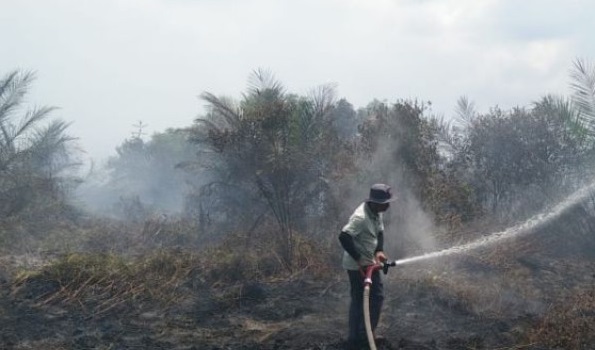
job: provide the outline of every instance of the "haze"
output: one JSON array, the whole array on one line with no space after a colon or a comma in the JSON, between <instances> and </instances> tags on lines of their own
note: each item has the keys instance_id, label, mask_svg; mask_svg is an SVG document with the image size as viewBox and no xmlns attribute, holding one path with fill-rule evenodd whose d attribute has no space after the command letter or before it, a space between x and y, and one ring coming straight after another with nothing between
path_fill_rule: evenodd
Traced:
<instances>
[{"instance_id":1,"label":"haze","mask_svg":"<svg viewBox=\"0 0 595 350\"><path fill-rule=\"evenodd\" d=\"M505 108L530 102L547 93L564 94L568 89L568 68L575 57L595 57L595 47L589 36L595 29L589 17L595 11L595 3L587 1L401 1L328 0L290 1L259 0L255 1L124 0L80 1L3 0L0 6L0 66L6 72L16 69L37 71L37 79L29 96L30 103L61 107L53 115L71 123L69 133L76 137L88 157L102 159L114 153L115 147L132 134L139 120L147 125L147 134L190 125L204 107L196 97L204 91L236 97L244 90L250 71L259 68L270 69L292 92L302 93L321 84L336 83L339 97L345 97L358 108L377 98L393 101L399 98L415 98L433 103L433 112L450 116L458 98L464 93L482 112L497 104Z\"/></svg>"}]
</instances>

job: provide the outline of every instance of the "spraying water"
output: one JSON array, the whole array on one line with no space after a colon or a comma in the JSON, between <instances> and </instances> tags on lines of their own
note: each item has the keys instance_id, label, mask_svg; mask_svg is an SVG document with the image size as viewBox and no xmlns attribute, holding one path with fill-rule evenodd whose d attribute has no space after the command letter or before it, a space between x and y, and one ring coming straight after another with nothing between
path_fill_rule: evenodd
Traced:
<instances>
[{"instance_id":1,"label":"spraying water","mask_svg":"<svg viewBox=\"0 0 595 350\"><path fill-rule=\"evenodd\" d=\"M419 261L424 260L451 255L457 253L462 253L482 246L486 246L497 242L524 234L556 218L566 210L576 204L588 198L595 189L595 183L591 184L577 191L553 208L548 212L539 214L532 217L522 224L512 227L500 232L491 234L476 241L435 252L427 253L423 255L397 260L395 265L404 265Z\"/></svg>"}]
</instances>

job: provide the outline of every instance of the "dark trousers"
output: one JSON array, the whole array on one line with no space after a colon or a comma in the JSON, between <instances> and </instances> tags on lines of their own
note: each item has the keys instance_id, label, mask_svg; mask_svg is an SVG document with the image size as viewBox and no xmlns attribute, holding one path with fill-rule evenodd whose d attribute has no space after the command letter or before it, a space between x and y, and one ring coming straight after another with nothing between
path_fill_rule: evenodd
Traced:
<instances>
[{"instance_id":1,"label":"dark trousers","mask_svg":"<svg viewBox=\"0 0 595 350\"><path fill-rule=\"evenodd\" d=\"M351 300L349 312L349 327L348 342L351 344L356 344L367 340L364 323L363 304L364 278L359 270L347 270L350 282L351 292ZM384 298L383 291L383 286L380 273L377 269L372 275L372 284L370 288L370 319L373 332L379 321L382 306Z\"/></svg>"}]
</instances>

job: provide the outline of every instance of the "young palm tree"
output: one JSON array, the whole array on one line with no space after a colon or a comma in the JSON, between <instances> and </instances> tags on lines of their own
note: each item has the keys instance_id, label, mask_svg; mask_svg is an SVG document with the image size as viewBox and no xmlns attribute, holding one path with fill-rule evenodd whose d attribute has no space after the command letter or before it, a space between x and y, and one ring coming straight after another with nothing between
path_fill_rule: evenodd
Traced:
<instances>
[{"instance_id":1,"label":"young palm tree","mask_svg":"<svg viewBox=\"0 0 595 350\"><path fill-rule=\"evenodd\" d=\"M44 190L55 191L55 176L62 168L72 165L68 160L68 142L74 139L64 133L68 125L61 121L54 121L43 127L38 126L56 107L42 107L23 111L24 99L34 78L34 74L30 72L13 71L5 75L0 81L0 204L0 214L11 215L24 208L29 203L28 199Z\"/></svg>"},{"instance_id":2,"label":"young palm tree","mask_svg":"<svg viewBox=\"0 0 595 350\"><path fill-rule=\"evenodd\" d=\"M258 218L270 213L280 227L279 239L284 261L291 269L294 233L303 222L305 215L319 197L321 185L330 165L325 152L331 148L325 137L330 112L334 106L334 93L331 86L324 86L314 91L307 97L300 97L286 93L284 88L268 71L256 70L251 77L249 88L239 103L206 92L200 97L208 103L208 116L197 120L197 127L194 135L196 141L207 145L211 153L203 155L203 159L209 157L213 162L211 170L218 172L217 181L205 187L211 193L216 190L218 195L225 199L227 212L236 206L244 211L248 210L252 215L244 215ZM264 213L258 216L253 211ZM252 203L247 207L246 202Z\"/></svg>"}]
</instances>

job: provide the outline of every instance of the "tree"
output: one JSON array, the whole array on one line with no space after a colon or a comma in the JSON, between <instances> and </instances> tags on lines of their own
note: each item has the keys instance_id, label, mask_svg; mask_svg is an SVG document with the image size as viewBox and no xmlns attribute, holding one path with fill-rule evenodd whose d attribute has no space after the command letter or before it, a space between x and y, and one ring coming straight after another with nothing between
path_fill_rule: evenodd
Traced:
<instances>
[{"instance_id":1,"label":"tree","mask_svg":"<svg viewBox=\"0 0 595 350\"><path fill-rule=\"evenodd\" d=\"M430 184L440 166L441 159L438 153L438 143L436 125L423 115L428 105L414 101L399 101L390 106L382 102L375 101L366 107L367 118L360 127L360 136L359 144L360 156L363 160L362 167L371 168L373 172L381 174L380 178L389 179L393 178L395 171L399 171L398 179L402 187L411 189L414 196L426 203L430 203L429 199L432 195L432 188ZM371 160L372 164L366 165Z\"/></svg>"},{"instance_id":2,"label":"tree","mask_svg":"<svg viewBox=\"0 0 595 350\"><path fill-rule=\"evenodd\" d=\"M0 82L0 215L9 216L17 214L40 199L59 199L64 194L71 179L63 171L75 165L71 160L71 151L69 147L74 139L66 134L68 124L55 119L45 126L39 126L55 108L51 107L41 107L28 110L19 118L26 93L27 93L34 78L34 74L14 71L3 77Z\"/></svg>"},{"instance_id":3,"label":"tree","mask_svg":"<svg viewBox=\"0 0 595 350\"><path fill-rule=\"evenodd\" d=\"M534 104L530 110L515 107L510 111L505 111L495 108L490 113L476 117L464 130L466 147L458 156L466 161L476 193L481 202L488 207L491 213L511 214L529 212L540 209L549 196L555 196L557 191L568 187L571 176L584 157L585 150L581 145L580 126L576 124L578 115L571 108L569 102L557 97L547 96ZM518 210L519 206L524 209Z\"/></svg>"},{"instance_id":4,"label":"tree","mask_svg":"<svg viewBox=\"0 0 595 350\"><path fill-rule=\"evenodd\" d=\"M335 107L331 113L330 118L332 123L332 127L336 130L338 136L346 140L353 139L356 135L358 131L358 126L360 121L358 120L357 113L353 108L353 107L346 99L342 99L337 102Z\"/></svg>"},{"instance_id":5,"label":"tree","mask_svg":"<svg viewBox=\"0 0 595 350\"><path fill-rule=\"evenodd\" d=\"M207 93L202 94L201 98L208 103L209 111L206 117L198 119L194 131L194 141L207 147L201 154L202 165L214 171L217 179L203 188L202 195L217 195L225 205L220 208L225 212L236 213L228 216L244 220L244 227L254 228L260 218L269 214L273 216L280 230L278 237L280 254L289 268L293 265L294 235L297 229L302 231L311 215L321 215L328 200L328 181L334 174L334 158L340 153L339 139L330 126L332 122L330 116L334 106L333 88L326 86L319 88L306 97L287 94L282 86L270 73L258 70L252 75L250 87L239 103Z\"/></svg>"}]
</instances>

